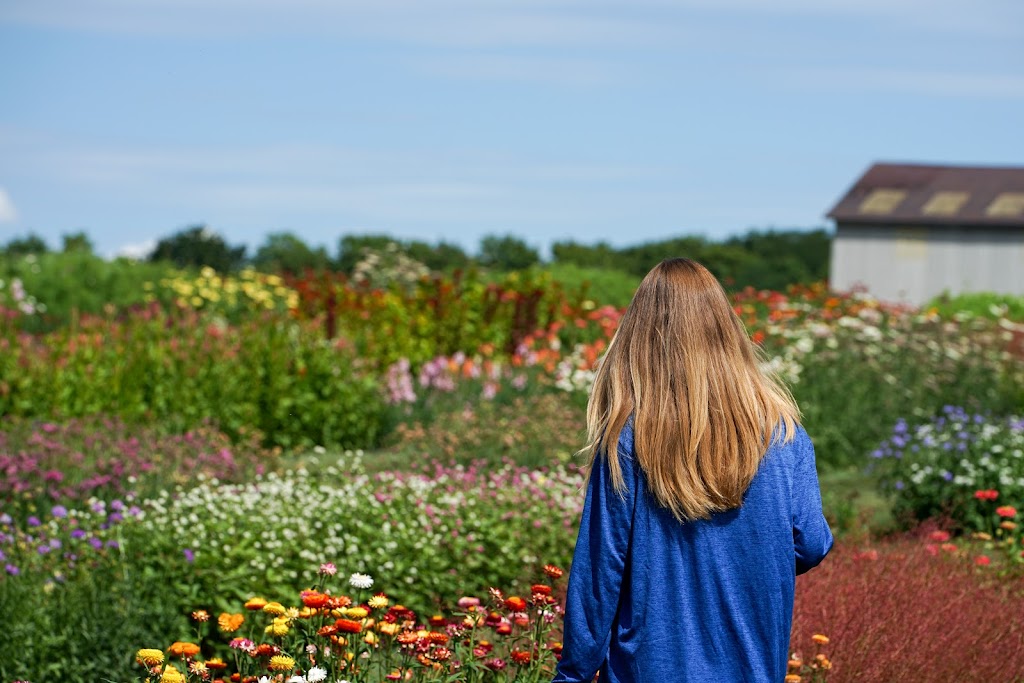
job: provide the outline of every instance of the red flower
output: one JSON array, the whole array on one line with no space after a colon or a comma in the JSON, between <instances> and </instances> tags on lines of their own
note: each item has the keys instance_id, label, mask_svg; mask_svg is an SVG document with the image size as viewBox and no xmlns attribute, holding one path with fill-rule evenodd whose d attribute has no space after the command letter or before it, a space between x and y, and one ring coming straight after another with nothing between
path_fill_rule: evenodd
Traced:
<instances>
[{"instance_id":1,"label":"red flower","mask_svg":"<svg viewBox=\"0 0 1024 683\"><path fill-rule=\"evenodd\" d=\"M338 619L335 623L335 625L339 631L351 633L360 633L362 630L362 626L360 622L347 619Z\"/></svg>"},{"instance_id":2,"label":"red flower","mask_svg":"<svg viewBox=\"0 0 1024 683\"><path fill-rule=\"evenodd\" d=\"M1003 506L996 508L996 514L1001 517L1014 517L1018 511L1014 507L1010 506Z\"/></svg>"},{"instance_id":3,"label":"red flower","mask_svg":"<svg viewBox=\"0 0 1024 683\"><path fill-rule=\"evenodd\" d=\"M317 609L325 606L329 600L329 596L315 591L303 591L301 597L303 604L307 607Z\"/></svg>"},{"instance_id":4,"label":"red flower","mask_svg":"<svg viewBox=\"0 0 1024 683\"><path fill-rule=\"evenodd\" d=\"M951 537L949 532L942 530L937 530L932 532L929 536L929 540L938 543L943 543L949 541L950 537Z\"/></svg>"},{"instance_id":5,"label":"red flower","mask_svg":"<svg viewBox=\"0 0 1024 683\"><path fill-rule=\"evenodd\" d=\"M993 501L997 499L999 495L998 490L975 490L974 497L979 500L989 500Z\"/></svg>"},{"instance_id":6,"label":"red flower","mask_svg":"<svg viewBox=\"0 0 1024 683\"><path fill-rule=\"evenodd\" d=\"M532 594L550 595L552 591L551 587L543 584L535 584L531 586L531 590Z\"/></svg>"},{"instance_id":7,"label":"red flower","mask_svg":"<svg viewBox=\"0 0 1024 683\"><path fill-rule=\"evenodd\" d=\"M555 565L546 564L543 569L547 576L553 579L557 579L563 576L563 570Z\"/></svg>"},{"instance_id":8,"label":"red flower","mask_svg":"<svg viewBox=\"0 0 1024 683\"><path fill-rule=\"evenodd\" d=\"M527 605L526 601L522 598L517 596L513 596L508 598L504 601L504 605L509 609L513 611L522 611L526 609Z\"/></svg>"},{"instance_id":9,"label":"red flower","mask_svg":"<svg viewBox=\"0 0 1024 683\"><path fill-rule=\"evenodd\" d=\"M979 566L987 566L991 564L991 559L987 556L982 555L975 558L975 564Z\"/></svg>"},{"instance_id":10,"label":"red flower","mask_svg":"<svg viewBox=\"0 0 1024 683\"><path fill-rule=\"evenodd\" d=\"M515 649L510 652L510 657L513 662L519 665L523 665L528 664L531 660L531 653L524 651Z\"/></svg>"}]
</instances>

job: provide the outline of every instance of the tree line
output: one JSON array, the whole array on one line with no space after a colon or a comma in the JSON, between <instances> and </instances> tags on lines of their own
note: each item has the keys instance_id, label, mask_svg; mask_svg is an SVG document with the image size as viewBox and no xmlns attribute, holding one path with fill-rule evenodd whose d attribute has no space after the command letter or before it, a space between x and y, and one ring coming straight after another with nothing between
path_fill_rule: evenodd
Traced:
<instances>
[{"instance_id":1,"label":"tree line","mask_svg":"<svg viewBox=\"0 0 1024 683\"><path fill-rule=\"evenodd\" d=\"M160 239L146 260L173 264L181 268L209 266L225 274L250 266L265 272L296 273L327 270L351 274L369 250L382 251L392 243L407 257L421 263L432 271L447 272L474 266L501 271L522 270L543 264L539 251L518 237L489 235L481 239L477 252L472 255L459 245L443 241L401 240L383 234L343 235L333 256L322 246L311 246L291 231L270 233L250 257L245 245L230 245L223 236L203 225L190 226ZM671 256L685 256L704 263L728 288L749 286L770 289L827 279L832 235L820 228L811 230L754 230L716 242L699 236L680 236L617 248L605 242L586 244L570 240L552 244L551 264L570 265L585 269L614 270L639 278L661 259ZM51 251L47 242L35 234L10 239L0 250L12 256ZM93 243L85 232L76 232L62 236L62 251L94 251Z\"/></svg>"}]
</instances>

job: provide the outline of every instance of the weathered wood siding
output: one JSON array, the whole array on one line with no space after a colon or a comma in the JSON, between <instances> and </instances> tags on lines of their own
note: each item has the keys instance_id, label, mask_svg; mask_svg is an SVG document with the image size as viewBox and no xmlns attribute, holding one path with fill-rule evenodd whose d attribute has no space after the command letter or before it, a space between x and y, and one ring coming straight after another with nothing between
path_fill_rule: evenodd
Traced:
<instances>
[{"instance_id":1,"label":"weathered wood siding","mask_svg":"<svg viewBox=\"0 0 1024 683\"><path fill-rule=\"evenodd\" d=\"M954 294L983 291L1024 295L1024 229L905 226L871 226L844 224L840 221L833 239L830 284L840 291L863 285L880 300L921 304L946 291Z\"/></svg>"}]
</instances>

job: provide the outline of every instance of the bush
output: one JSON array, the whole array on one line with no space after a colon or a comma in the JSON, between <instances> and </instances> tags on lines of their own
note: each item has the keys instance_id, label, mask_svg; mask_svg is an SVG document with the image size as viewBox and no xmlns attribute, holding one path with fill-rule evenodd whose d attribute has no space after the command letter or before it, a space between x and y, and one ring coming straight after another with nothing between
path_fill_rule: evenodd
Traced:
<instances>
[{"instance_id":1,"label":"bush","mask_svg":"<svg viewBox=\"0 0 1024 683\"><path fill-rule=\"evenodd\" d=\"M359 447L376 445L387 430L387 411L376 381L356 368L350 349L325 341L319 331L269 311L234 327L188 310L167 310L154 305L121 318L83 318L79 325L36 338L17 333L14 325L0 318L0 414L61 420L72 417L100 414L122 417L127 422L159 423L168 432L179 433L211 419L234 438L256 428L269 446L295 447L317 444Z\"/></svg>"},{"instance_id":2,"label":"bush","mask_svg":"<svg viewBox=\"0 0 1024 683\"><path fill-rule=\"evenodd\" d=\"M973 414L959 407L947 406L940 417L912 427L904 420L897 421L890 437L872 452L872 467L878 469L883 486L894 498L894 513L908 522L935 517L947 517L960 525L973 530L990 532L986 497L975 497L977 491L996 491L1001 501L1024 503L1024 418L995 418L978 413Z\"/></svg>"},{"instance_id":3,"label":"bush","mask_svg":"<svg viewBox=\"0 0 1024 683\"><path fill-rule=\"evenodd\" d=\"M923 307L926 310L933 309L940 315L946 318L967 314L994 319L1004 318L1017 322L1024 322L1024 296L986 292L968 293L952 296L946 293L934 298Z\"/></svg>"}]
</instances>

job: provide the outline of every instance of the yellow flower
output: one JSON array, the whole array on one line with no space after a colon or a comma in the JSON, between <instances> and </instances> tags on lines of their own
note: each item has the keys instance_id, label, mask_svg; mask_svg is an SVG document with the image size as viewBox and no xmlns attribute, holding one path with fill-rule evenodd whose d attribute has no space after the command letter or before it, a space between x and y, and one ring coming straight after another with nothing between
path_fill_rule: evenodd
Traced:
<instances>
[{"instance_id":1,"label":"yellow flower","mask_svg":"<svg viewBox=\"0 0 1024 683\"><path fill-rule=\"evenodd\" d=\"M824 635L820 634L814 634L812 637L812 641L820 645L824 645L830 642L828 637Z\"/></svg>"},{"instance_id":2,"label":"yellow flower","mask_svg":"<svg viewBox=\"0 0 1024 683\"><path fill-rule=\"evenodd\" d=\"M288 619L284 617L276 617L272 623L265 628L265 633L275 637L281 637L285 635L289 632L290 628Z\"/></svg>"},{"instance_id":3,"label":"yellow flower","mask_svg":"<svg viewBox=\"0 0 1024 683\"><path fill-rule=\"evenodd\" d=\"M239 629L244 622L244 616L241 614L233 614L224 612L218 618L218 625L221 630L226 633L230 633Z\"/></svg>"},{"instance_id":4,"label":"yellow flower","mask_svg":"<svg viewBox=\"0 0 1024 683\"><path fill-rule=\"evenodd\" d=\"M990 534L983 532L976 532L972 534L972 538L976 540L980 540L987 541L992 540L992 536Z\"/></svg>"},{"instance_id":5,"label":"yellow flower","mask_svg":"<svg viewBox=\"0 0 1024 683\"><path fill-rule=\"evenodd\" d=\"M345 610L345 615L350 618L357 619L361 619L366 617L369 613L367 609L360 606L355 606L357 607L352 607Z\"/></svg>"},{"instance_id":6,"label":"yellow flower","mask_svg":"<svg viewBox=\"0 0 1024 683\"><path fill-rule=\"evenodd\" d=\"M186 677L172 665L167 665L162 675L159 683L186 683Z\"/></svg>"},{"instance_id":7,"label":"yellow flower","mask_svg":"<svg viewBox=\"0 0 1024 683\"><path fill-rule=\"evenodd\" d=\"M262 611L266 612L273 615L278 616L284 615L286 610L282 604L278 602L270 602L262 607Z\"/></svg>"},{"instance_id":8,"label":"yellow flower","mask_svg":"<svg viewBox=\"0 0 1024 683\"><path fill-rule=\"evenodd\" d=\"M801 676L794 674L787 674L784 679L785 683L800 683L801 679Z\"/></svg>"},{"instance_id":9,"label":"yellow flower","mask_svg":"<svg viewBox=\"0 0 1024 683\"><path fill-rule=\"evenodd\" d=\"M398 632L400 628L397 623L392 623L384 622L379 625L379 630L386 635L394 635Z\"/></svg>"},{"instance_id":10,"label":"yellow flower","mask_svg":"<svg viewBox=\"0 0 1024 683\"><path fill-rule=\"evenodd\" d=\"M388 606L389 602L388 598L383 595L374 595L368 602L369 607L375 609L381 609Z\"/></svg>"},{"instance_id":11,"label":"yellow flower","mask_svg":"<svg viewBox=\"0 0 1024 683\"><path fill-rule=\"evenodd\" d=\"M264 606L268 604L264 598L258 597L254 597L245 603L244 607L249 610L261 610Z\"/></svg>"},{"instance_id":12,"label":"yellow flower","mask_svg":"<svg viewBox=\"0 0 1024 683\"><path fill-rule=\"evenodd\" d=\"M164 655L161 650L153 649L140 649L136 654L136 661L150 667L160 664L164 661Z\"/></svg>"},{"instance_id":13,"label":"yellow flower","mask_svg":"<svg viewBox=\"0 0 1024 683\"><path fill-rule=\"evenodd\" d=\"M295 660L289 656L283 655L276 655L270 658L269 669L277 671L289 671L295 668Z\"/></svg>"},{"instance_id":14,"label":"yellow flower","mask_svg":"<svg viewBox=\"0 0 1024 683\"><path fill-rule=\"evenodd\" d=\"M371 631L368 631L364 639L366 643L371 645L375 645L377 641L377 637L375 633Z\"/></svg>"}]
</instances>

